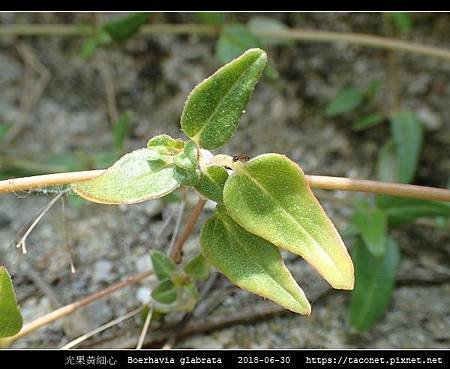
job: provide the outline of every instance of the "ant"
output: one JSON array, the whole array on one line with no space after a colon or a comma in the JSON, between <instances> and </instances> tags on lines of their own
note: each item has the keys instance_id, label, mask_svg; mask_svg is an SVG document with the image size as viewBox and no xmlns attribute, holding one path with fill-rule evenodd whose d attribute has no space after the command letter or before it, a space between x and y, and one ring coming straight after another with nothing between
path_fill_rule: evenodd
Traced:
<instances>
[{"instance_id":1,"label":"ant","mask_svg":"<svg viewBox=\"0 0 450 369\"><path fill-rule=\"evenodd\" d=\"M241 154L233 156L232 160L233 164L235 162L241 161L239 162L246 162L250 160L250 157L246 154ZM225 165L225 169L230 170L232 170L233 169Z\"/></svg>"},{"instance_id":2,"label":"ant","mask_svg":"<svg viewBox=\"0 0 450 369\"><path fill-rule=\"evenodd\" d=\"M241 154L237 155L233 156L233 157L232 161L235 162L239 161L244 162L246 162L250 160L250 157L246 154Z\"/></svg>"}]
</instances>

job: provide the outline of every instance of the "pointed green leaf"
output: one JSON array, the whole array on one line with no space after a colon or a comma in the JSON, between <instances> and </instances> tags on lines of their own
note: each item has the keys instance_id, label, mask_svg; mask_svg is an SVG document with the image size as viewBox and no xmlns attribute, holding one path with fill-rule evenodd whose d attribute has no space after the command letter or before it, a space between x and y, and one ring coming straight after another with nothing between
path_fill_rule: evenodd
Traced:
<instances>
[{"instance_id":1,"label":"pointed green leaf","mask_svg":"<svg viewBox=\"0 0 450 369\"><path fill-rule=\"evenodd\" d=\"M177 291L176 287L173 282L167 279L162 281L152 290L152 298L157 301L164 304L170 304L176 301L177 297Z\"/></svg>"},{"instance_id":2,"label":"pointed green leaf","mask_svg":"<svg viewBox=\"0 0 450 369\"><path fill-rule=\"evenodd\" d=\"M86 38L85 39L82 44L80 55L81 58L86 59L90 58L99 47L110 44L112 41L112 39L108 32L103 29L98 29L94 34Z\"/></svg>"},{"instance_id":3,"label":"pointed green leaf","mask_svg":"<svg viewBox=\"0 0 450 369\"><path fill-rule=\"evenodd\" d=\"M181 118L181 126L184 133L202 147L208 149L215 149L226 143L234 133L238 125L239 120L247 104L252 92L264 69L267 59L266 53L259 49L250 49L238 58L219 69L216 73L196 86L188 97Z\"/></svg>"},{"instance_id":4,"label":"pointed green leaf","mask_svg":"<svg viewBox=\"0 0 450 369\"><path fill-rule=\"evenodd\" d=\"M398 30L403 33L408 33L412 28L412 22L411 15L407 13L400 12L397 12L393 13L387 13L387 14L392 20Z\"/></svg>"},{"instance_id":5,"label":"pointed green leaf","mask_svg":"<svg viewBox=\"0 0 450 369\"><path fill-rule=\"evenodd\" d=\"M205 280L208 278L210 271L210 266L206 259L200 254L199 254L188 262L184 268L185 273L186 273L194 279L197 280Z\"/></svg>"},{"instance_id":6,"label":"pointed green leaf","mask_svg":"<svg viewBox=\"0 0 450 369\"><path fill-rule=\"evenodd\" d=\"M378 125L383 122L385 118L383 114L381 113L374 113L363 117L357 121L356 122L352 127L355 131L360 131Z\"/></svg>"},{"instance_id":7,"label":"pointed green leaf","mask_svg":"<svg viewBox=\"0 0 450 369\"><path fill-rule=\"evenodd\" d=\"M338 233L310 189L304 174L298 165L290 160L286 156L277 154L264 154L257 157L244 164L240 162L235 163L234 172L228 179L224 188L224 203L230 216L246 230L267 240L275 245L286 249L302 257L315 268L334 288L343 289L352 289L354 279L352 262Z\"/></svg>"},{"instance_id":8,"label":"pointed green leaf","mask_svg":"<svg viewBox=\"0 0 450 369\"><path fill-rule=\"evenodd\" d=\"M359 331L363 331L369 329L383 314L390 300L395 282L395 276L400 257L399 249L396 243L393 239L388 239L386 251L382 257L376 257L369 251L362 240L354 247L352 255L355 265L355 287L352 292L351 303L351 326Z\"/></svg>"},{"instance_id":9,"label":"pointed green leaf","mask_svg":"<svg viewBox=\"0 0 450 369\"><path fill-rule=\"evenodd\" d=\"M115 123L113 131L113 139L114 145L116 149L121 150L123 149L125 140L129 133L131 120L131 114L128 112L126 112L121 115L116 123Z\"/></svg>"},{"instance_id":10,"label":"pointed green leaf","mask_svg":"<svg viewBox=\"0 0 450 369\"><path fill-rule=\"evenodd\" d=\"M225 183L228 178L228 174L226 170L222 167L218 166L209 166L201 172L200 180L195 187L198 192L207 198L218 203L223 201L223 190Z\"/></svg>"},{"instance_id":11,"label":"pointed green leaf","mask_svg":"<svg viewBox=\"0 0 450 369\"><path fill-rule=\"evenodd\" d=\"M382 181L389 182L399 182L399 168L398 157L394 143L390 138L382 147L379 152L376 167L377 174L377 178Z\"/></svg>"},{"instance_id":12,"label":"pointed green leaf","mask_svg":"<svg viewBox=\"0 0 450 369\"><path fill-rule=\"evenodd\" d=\"M351 87L347 87L339 91L334 99L329 104L326 109L326 116L333 117L337 115L351 111L355 109L363 102L364 98L364 94L356 88Z\"/></svg>"},{"instance_id":13,"label":"pointed green leaf","mask_svg":"<svg viewBox=\"0 0 450 369\"><path fill-rule=\"evenodd\" d=\"M379 92L381 87L381 81L377 80L375 80L371 82L366 91L365 94L367 98L367 99L371 99L375 97Z\"/></svg>"},{"instance_id":14,"label":"pointed green leaf","mask_svg":"<svg viewBox=\"0 0 450 369\"><path fill-rule=\"evenodd\" d=\"M155 151L144 148L137 150L125 155L120 159L103 174L91 180L86 181L73 184L74 191L80 196L90 201L105 204L130 204L137 203L164 196L176 189L180 185L174 177L174 169L167 164L163 157Z\"/></svg>"},{"instance_id":15,"label":"pointed green leaf","mask_svg":"<svg viewBox=\"0 0 450 369\"><path fill-rule=\"evenodd\" d=\"M0 144L3 141L6 136L7 133L11 126L11 125L6 123L0 122Z\"/></svg>"},{"instance_id":16,"label":"pointed green leaf","mask_svg":"<svg viewBox=\"0 0 450 369\"><path fill-rule=\"evenodd\" d=\"M175 263L171 259L161 252L157 250L150 250L150 256L151 260L155 274L160 281L165 279L169 279L173 272L175 271L176 267Z\"/></svg>"},{"instance_id":17,"label":"pointed green leaf","mask_svg":"<svg viewBox=\"0 0 450 369\"><path fill-rule=\"evenodd\" d=\"M141 27L148 22L149 17L149 13L135 13L118 19L110 21L104 24L103 29L111 36L114 41L121 42L125 41L131 37L138 32Z\"/></svg>"},{"instance_id":18,"label":"pointed green leaf","mask_svg":"<svg viewBox=\"0 0 450 369\"><path fill-rule=\"evenodd\" d=\"M269 299L292 311L302 314L310 314L310 305L304 294L284 264L278 249L266 241L246 231L231 219L226 213L225 208L220 208L218 212L208 220L202 230L200 239L202 254L222 273L234 284L251 292Z\"/></svg>"},{"instance_id":19,"label":"pointed green leaf","mask_svg":"<svg viewBox=\"0 0 450 369\"><path fill-rule=\"evenodd\" d=\"M199 21L207 24L220 25L224 23L225 21L225 14L220 12L197 12L199 13L195 13L195 18Z\"/></svg>"},{"instance_id":20,"label":"pointed green leaf","mask_svg":"<svg viewBox=\"0 0 450 369\"><path fill-rule=\"evenodd\" d=\"M9 337L14 335L19 332L22 327L23 322L21 314L16 302L16 298L13 286L12 281L5 267L0 266L0 337Z\"/></svg>"},{"instance_id":21,"label":"pointed green leaf","mask_svg":"<svg viewBox=\"0 0 450 369\"><path fill-rule=\"evenodd\" d=\"M284 31L290 29L285 24L281 22L274 18L262 16L254 16L250 18L248 24L248 28L252 33L256 34L259 32L276 33L280 31ZM272 37L268 34L260 37L265 45L293 45L296 43L292 40L287 40L286 38L282 38Z\"/></svg>"},{"instance_id":22,"label":"pointed green leaf","mask_svg":"<svg viewBox=\"0 0 450 369\"><path fill-rule=\"evenodd\" d=\"M389 226L396 226L413 221L418 218L427 217L450 217L450 204L443 202L422 200L389 196L377 196L377 205L385 210L388 216Z\"/></svg>"},{"instance_id":23,"label":"pointed green leaf","mask_svg":"<svg viewBox=\"0 0 450 369\"><path fill-rule=\"evenodd\" d=\"M384 254L386 248L387 236L388 220L386 212L381 209L374 207L376 208L358 209L352 214L352 223L359 231L370 252L376 256L380 256Z\"/></svg>"},{"instance_id":24,"label":"pointed green leaf","mask_svg":"<svg viewBox=\"0 0 450 369\"><path fill-rule=\"evenodd\" d=\"M259 38L252 34L246 26L239 24L232 24L226 26L223 28L216 46L216 54L221 63L227 63L240 55L247 50L253 48L259 48L263 46Z\"/></svg>"},{"instance_id":25,"label":"pointed green leaf","mask_svg":"<svg viewBox=\"0 0 450 369\"><path fill-rule=\"evenodd\" d=\"M423 129L420 121L414 113L407 111L396 113L391 119L391 128L392 136L396 145L399 161L399 178L402 183L409 183L413 179L418 162L423 140Z\"/></svg>"}]
</instances>

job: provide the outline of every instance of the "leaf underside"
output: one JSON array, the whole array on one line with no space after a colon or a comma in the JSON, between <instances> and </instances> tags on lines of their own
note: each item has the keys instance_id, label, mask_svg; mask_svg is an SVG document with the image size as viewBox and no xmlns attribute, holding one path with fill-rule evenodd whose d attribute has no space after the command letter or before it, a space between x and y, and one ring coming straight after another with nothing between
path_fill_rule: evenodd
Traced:
<instances>
[{"instance_id":1,"label":"leaf underside","mask_svg":"<svg viewBox=\"0 0 450 369\"><path fill-rule=\"evenodd\" d=\"M137 150L125 155L120 159L103 174L91 180L72 184L74 191L80 196L90 201L105 204L132 204L158 198L166 195L175 190L179 185L174 176L174 171L173 167L167 165L159 154L155 151L145 148Z\"/></svg>"},{"instance_id":2,"label":"leaf underside","mask_svg":"<svg viewBox=\"0 0 450 369\"><path fill-rule=\"evenodd\" d=\"M283 155L275 154L265 154L257 157L244 164L237 162L233 173L226 182L224 189L224 203L230 216L247 231L265 239L275 245L301 256L317 270L335 289L352 289L354 281L353 265L349 255L338 233L310 189L305 177L299 166Z\"/></svg>"}]
</instances>

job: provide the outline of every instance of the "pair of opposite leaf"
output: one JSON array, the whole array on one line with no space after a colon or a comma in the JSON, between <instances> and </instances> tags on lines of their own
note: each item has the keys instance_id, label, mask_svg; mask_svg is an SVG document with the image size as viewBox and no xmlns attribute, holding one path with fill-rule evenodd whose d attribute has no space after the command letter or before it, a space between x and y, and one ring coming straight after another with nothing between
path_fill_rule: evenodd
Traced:
<instances>
[{"instance_id":1,"label":"pair of opposite leaf","mask_svg":"<svg viewBox=\"0 0 450 369\"><path fill-rule=\"evenodd\" d=\"M266 53L259 49L250 49L238 58L227 64L194 88L187 100L181 118L181 129L191 140L185 143L165 135L155 137L149 141L147 148L134 151L124 156L103 174L94 179L73 185L75 192L91 201L109 204L131 204L161 197L175 190L179 185L192 186L205 197L218 203L217 210L202 229L200 240L202 252L209 261L232 282L240 287L272 300L292 311L302 314L309 314L311 309L308 300L286 267L281 257L279 248L285 249L304 258L336 289L352 289L354 281L353 264L337 231L314 196L300 167L282 154L263 154L245 163L239 161L226 165L232 167L231 176L208 150L216 149L228 141L234 133L252 92L264 69L267 61Z\"/></svg>"}]
</instances>

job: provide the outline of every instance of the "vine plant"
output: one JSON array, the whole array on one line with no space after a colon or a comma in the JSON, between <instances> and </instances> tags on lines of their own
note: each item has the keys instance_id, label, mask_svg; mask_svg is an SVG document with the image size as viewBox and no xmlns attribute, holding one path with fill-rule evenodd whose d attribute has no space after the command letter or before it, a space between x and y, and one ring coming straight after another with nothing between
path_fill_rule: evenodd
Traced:
<instances>
[{"instance_id":1,"label":"vine plant","mask_svg":"<svg viewBox=\"0 0 450 369\"><path fill-rule=\"evenodd\" d=\"M354 270L352 261L340 236L311 190L307 177L299 166L284 155L275 153L262 154L249 160L246 155L230 156L210 152L221 147L233 136L252 93L267 64L267 55L262 49L249 49L195 87L188 97L181 118L181 128L189 140L175 139L165 134L150 138L146 147L126 154L108 169L92 179L70 183L74 193L90 201L105 204L133 204L166 196L181 186L193 188L200 194L199 212L207 200L217 203L215 212L202 227L200 238L201 253L179 268L181 243L173 249L169 257L157 250L150 253L155 273L159 281L152 294L155 310L166 312L177 310L191 311L198 296L195 281L207 279L210 263L237 286L268 299L298 314L310 315L311 304L284 263L279 249L283 249L302 257L335 289L352 290L354 285ZM20 312L17 308L11 282L5 268L0 268L0 337L15 335L21 328Z\"/></svg>"}]
</instances>

